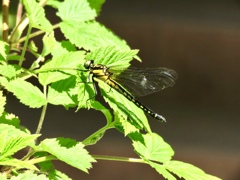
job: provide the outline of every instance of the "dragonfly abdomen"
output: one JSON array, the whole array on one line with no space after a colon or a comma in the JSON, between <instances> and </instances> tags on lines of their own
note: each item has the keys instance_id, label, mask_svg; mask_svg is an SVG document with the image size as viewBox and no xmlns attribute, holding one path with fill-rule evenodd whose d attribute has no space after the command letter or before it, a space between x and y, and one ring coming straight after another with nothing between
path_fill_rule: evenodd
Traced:
<instances>
[{"instance_id":1,"label":"dragonfly abdomen","mask_svg":"<svg viewBox=\"0 0 240 180\"><path fill-rule=\"evenodd\" d=\"M132 101L134 104L140 108L145 112L154 118L161 121L162 122L166 122L165 118L162 116L156 113L149 108L144 105L141 103L134 97L116 82L110 78L107 78L104 82L108 84L108 85L116 90L121 94L125 96L128 100Z\"/></svg>"}]
</instances>

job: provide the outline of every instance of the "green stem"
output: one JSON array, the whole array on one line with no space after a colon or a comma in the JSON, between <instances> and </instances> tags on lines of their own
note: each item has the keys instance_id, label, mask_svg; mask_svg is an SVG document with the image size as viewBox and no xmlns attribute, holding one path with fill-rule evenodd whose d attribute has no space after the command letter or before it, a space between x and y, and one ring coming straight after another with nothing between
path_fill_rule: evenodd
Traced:
<instances>
[{"instance_id":1,"label":"green stem","mask_svg":"<svg viewBox=\"0 0 240 180\"><path fill-rule=\"evenodd\" d=\"M40 134L44 120L46 114L47 104L47 103L43 106L40 118L38 124L37 129L35 133L36 134ZM27 155L22 159L27 159L35 153L33 149L34 148L29 148ZM46 86L44 86L44 93L47 100L46 90ZM36 140L37 142L37 139Z\"/></svg>"},{"instance_id":2,"label":"green stem","mask_svg":"<svg viewBox=\"0 0 240 180\"><path fill-rule=\"evenodd\" d=\"M28 153L20 160L24 161L30 158L35 152L32 148L29 148Z\"/></svg>"},{"instance_id":3,"label":"green stem","mask_svg":"<svg viewBox=\"0 0 240 180\"><path fill-rule=\"evenodd\" d=\"M54 67L56 68L52 68L38 69L31 72L35 74L46 72L53 71L70 70L74 70L85 71L87 70L83 70L75 68L71 68L59 67Z\"/></svg>"},{"instance_id":4,"label":"green stem","mask_svg":"<svg viewBox=\"0 0 240 180\"><path fill-rule=\"evenodd\" d=\"M114 127L114 122L110 124L108 124L92 134L81 142L85 145L90 145L91 143L92 145L91 140L96 138L97 137L101 137L101 136L105 131Z\"/></svg>"},{"instance_id":5,"label":"green stem","mask_svg":"<svg viewBox=\"0 0 240 180\"><path fill-rule=\"evenodd\" d=\"M39 30L29 35L29 39L35 37L44 33L45 33L45 31ZM26 36L21 38L20 38L18 42L16 43L20 43L26 40L27 37ZM53 28L54 29L58 28L60 25L61 24L56 24L52 26Z\"/></svg>"},{"instance_id":6,"label":"green stem","mask_svg":"<svg viewBox=\"0 0 240 180\"><path fill-rule=\"evenodd\" d=\"M17 43L18 40L22 34L23 31L29 23L29 20L27 16L26 15L25 13L21 18L20 22L15 27L12 32L10 36L9 41L12 44Z\"/></svg>"},{"instance_id":7,"label":"green stem","mask_svg":"<svg viewBox=\"0 0 240 180\"><path fill-rule=\"evenodd\" d=\"M60 71L60 72L65 70L78 71L86 71L86 70L74 68L57 67L56 67L54 68L47 68L43 69L31 70L25 70L25 72L21 73L18 77L25 80L26 79L27 79L37 74L47 72L56 71Z\"/></svg>"},{"instance_id":8,"label":"green stem","mask_svg":"<svg viewBox=\"0 0 240 180\"><path fill-rule=\"evenodd\" d=\"M19 66L23 66L22 65L26 51L28 43L29 38L27 38L25 42L24 43L23 51L22 52L19 62ZM31 25L29 25L27 33L27 37L29 37L30 33L32 29Z\"/></svg>"},{"instance_id":9,"label":"green stem","mask_svg":"<svg viewBox=\"0 0 240 180\"><path fill-rule=\"evenodd\" d=\"M142 163L146 164L147 163L143 160L139 158L130 158L124 157L110 156L94 155L91 156L95 159L101 160L116 161L130 162L133 163Z\"/></svg>"},{"instance_id":10,"label":"green stem","mask_svg":"<svg viewBox=\"0 0 240 180\"><path fill-rule=\"evenodd\" d=\"M54 156L52 155L48 155L50 156L39 157L41 158L32 159L28 161L29 163L34 164L47 161L56 160L58 159Z\"/></svg>"},{"instance_id":11,"label":"green stem","mask_svg":"<svg viewBox=\"0 0 240 180\"><path fill-rule=\"evenodd\" d=\"M35 134L39 134L41 131L45 116L47 107L47 103L45 106L44 104L42 111L39 121L37 129L35 133Z\"/></svg>"},{"instance_id":12,"label":"green stem","mask_svg":"<svg viewBox=\"0 0 240 180\"><path fill-rule=\"evenodd\" d=\"M45 116L46 115L47 103L43 106L42 110L38 125L37 129L35 133L35 134L39 134L41 131ZM46 91L46 86L44 86L44 93L47 100Z\"/></svg>"}]
</instances>

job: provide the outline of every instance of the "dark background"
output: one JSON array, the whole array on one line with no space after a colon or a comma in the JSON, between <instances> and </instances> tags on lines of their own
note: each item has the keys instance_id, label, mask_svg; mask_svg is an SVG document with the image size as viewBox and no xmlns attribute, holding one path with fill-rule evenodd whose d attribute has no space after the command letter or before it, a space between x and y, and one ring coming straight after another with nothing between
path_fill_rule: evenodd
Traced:
<instances>
[{"instance_id":1,"label":"dark background","mask_svg":"<svg viewBox=\"0 0 240 180\"><path fill-rule=\"evenodd\" d=\"M159 134L172 146L175 151L174 159L194 164L208 173L224 179L233 180L240 180L240 123L239 119L240 89L240 75L239 71L240 65L240 1L220 0L182 1L147 0L143 1L131 0L115 0L106 2L98 20L112 30L118 35L126 40L133 49L141 49L139 54L143 63L134 62L133 66L150 67L162 66L173 69L179 74L175 87L138 99L167 119L167 124L158 123L155 119L148 117L153 131ZM66 111L61 107L50 106L48 110L42 133L47 137L70 137L81 141L106 123L103 114L94 110L80 110L77 114L74 110ZM130 163L100 161L93 165L89 175L81 172L63 164L58 164L57 167L74 179L136 179L140 180L149 179L162 179L160 175L147 165ZM132 157L137 157L133 151L129 140L115 130L109 130L98 144L86 148L93 154L110 155ZM16 114L23 120L22 124L28 127L34 132L41 112L37 110L29 110L13 98L9 97L7 110Z\"/></svg>"}]
</instances>

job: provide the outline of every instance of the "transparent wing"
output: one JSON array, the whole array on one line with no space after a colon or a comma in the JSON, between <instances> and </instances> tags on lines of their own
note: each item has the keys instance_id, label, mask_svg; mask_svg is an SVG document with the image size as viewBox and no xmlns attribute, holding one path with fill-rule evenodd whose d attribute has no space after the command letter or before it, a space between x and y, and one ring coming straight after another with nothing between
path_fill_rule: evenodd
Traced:
<instances>
[{"instance_id":1,"label":"transparent wing","mask_svg":"<svg viewBox=\"0 0 240 180\"><path fill-rule=\"evenodd\" d=\"M170 87L174 85L177 78L177 73L173 70L166 68L161 67L153 68L140 68L130 67L127 69L122 71L111 69L108 70L114 74L110 77L114 80L134 96L144 96L164 89L165 88Z\"/></svg>"}]
</instances>

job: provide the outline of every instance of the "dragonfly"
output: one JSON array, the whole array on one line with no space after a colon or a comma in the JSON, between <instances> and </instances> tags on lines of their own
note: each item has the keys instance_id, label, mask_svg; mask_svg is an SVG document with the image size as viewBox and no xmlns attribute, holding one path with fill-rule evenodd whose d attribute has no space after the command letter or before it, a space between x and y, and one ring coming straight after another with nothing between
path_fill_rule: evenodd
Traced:
<instances>
[{"instance_id":1,"label":"dragonfly","mask_svg":"<svg viewBox=\"0 0 240 180\"><path fill-rule=\"evenodd\" d=\"M177 78L177 74L174 70L162 67L148 68L140 68L130 67L126 69L120 71L119 69L109 68L108 66L100 64L94 64L94 60L89 60L84 63L84 67L89 73L88 79L90 80L90 76L92 77L92 81L94 85L94 90L97 95L97 90L95 84L95 78L96 78L104 82L121 94L126 97L129 101L133 102L135 105L154 118L162 122L166 122L165 118L152 110L137 100L135 97L140 96L144 96L164 89L170 87L174 85Z\"/></svg>"}]
</instances>

